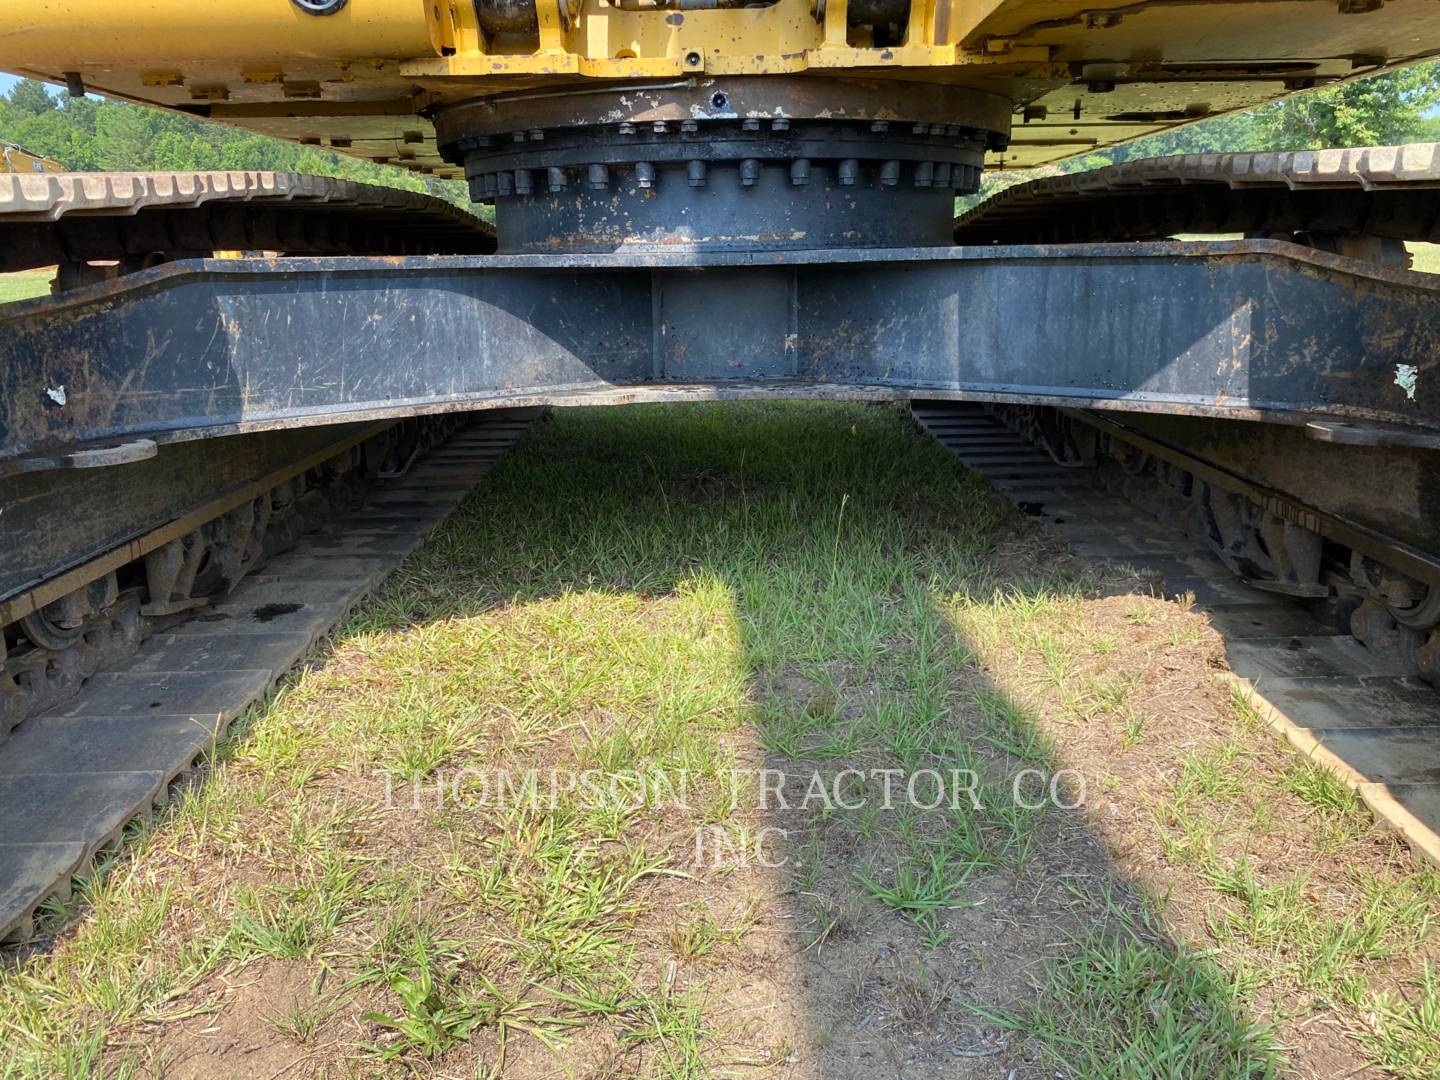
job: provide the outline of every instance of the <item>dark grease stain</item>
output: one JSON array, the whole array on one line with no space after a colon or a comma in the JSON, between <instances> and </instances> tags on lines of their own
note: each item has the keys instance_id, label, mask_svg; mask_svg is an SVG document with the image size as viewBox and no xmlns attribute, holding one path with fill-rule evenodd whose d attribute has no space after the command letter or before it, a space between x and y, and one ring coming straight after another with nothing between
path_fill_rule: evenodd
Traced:
<instances>
[{"instance_id":1,"label":"dark grease stain","mask_svg":"<svg viewBox=\"0 0 1440 1080\"><path fill-rule=\"evenodd\" d=\"M271 603L254 609L253 616L257 622L266 623L278 617L300 611L305 605L298 603Z\"/></svg>"}]
</instances>

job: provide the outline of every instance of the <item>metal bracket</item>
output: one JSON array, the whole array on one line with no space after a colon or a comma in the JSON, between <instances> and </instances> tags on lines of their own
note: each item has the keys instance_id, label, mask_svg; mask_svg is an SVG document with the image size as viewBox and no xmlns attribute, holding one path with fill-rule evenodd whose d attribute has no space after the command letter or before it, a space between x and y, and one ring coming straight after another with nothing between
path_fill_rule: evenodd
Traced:
<instances>
[{"instance_id":1,"label":"metal bracket","mask_svg":"<svg viewBox=\"0 0 1440 1080\"><path fill-rule=\"evenodd\" d=\"M1306 435L1316 441L1350 445L1386 447L1405 447L1421 449L1440 449L1440 434L1429 433L1403 428L1343 421L1320 420L1306 423Z\"/></svg>"},{"instance_id":2,"label":"metal bracket","mask_svg":"<svg viewBox=\"0 0 1440 1080\"><path fill-rule=\"evenodd\" d=\"M141 439L117 445L74 451L59 455L46 457L32 457L0 465L0 475L68 469L87 469L129 464L154 458L158 452L157 444L151 439Z\"/></svg>"}]
</instances>

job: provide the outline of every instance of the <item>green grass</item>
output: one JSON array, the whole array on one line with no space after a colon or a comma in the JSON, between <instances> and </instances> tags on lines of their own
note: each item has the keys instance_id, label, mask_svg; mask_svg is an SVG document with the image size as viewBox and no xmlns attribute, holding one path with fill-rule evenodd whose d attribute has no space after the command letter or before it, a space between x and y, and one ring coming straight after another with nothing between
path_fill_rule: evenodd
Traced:
<instances>
[{"instance_id":1,"label":"green grass","mask_svg":"<svg viewBox=\"0 0 1440 1080\"><path fill-rule=\"evenodd\" d=\"M1236 1014L1233 1002L1244 995L1243 989L1208 957L1160 942L1125 927L1112 936L1089 935L1049 971L1035 1006L1017 1013L986 1014L1011 1029L1040 1040L1048 1058L1072 1076L1096 1080L1131 1080L1135 1078L1270 1078L1278 1076L1282 1055L1273 1030Z\"/></svg>"},{"instance_id":2,"label":"green grass","mask_svg":"<svg viewBox=\"0 0 1440 1080\"><path fill-rule=\"evenodd\" d=\"M742 945L758 920L722 868L709 877L687 861L694 827L708 821L734 833L770 822L748 804L730 805L726 773L752 745L767 745L831 776L849 765L943 765L964 745L961 717L977 658L951 628L940 598L992 589L991 535L1009 511L889 407L742 407L561 413L530 438L350 623L329 666L297 678L225 748L207 785L187 792L98 886L72 941L0 981L0 1024L22 1030L19 1075L44 1075L99 1022L112 1040L163 1017L172 999L225 964L291 963L334 971L368 998L340 1007L335 1023L350 1022L350 1055L452 1062L458 1053L494 1067L520 1037L532 1043L578 1039L571 1029L619 1017L627 1046L668 1075L698 1075L720 1030L705 1011L701 968ZM406 801L413 781L434 786L438 770L528 769L686 770L693 816L659 805L595 804L563 792L553 810L427 808L405 820L374 807L384 771ZM872 904L932 923L938 907L965 904L966 867L950 865L948 810L905 827L887 813L862 822L836 814L815 849L817 875L860 828L871 828L870 854L908 867ZM1002 811L973 824L969 842L991 865L1014 860L1034 822ZM438 953L390 914L422 906ZM323 1045L305 1003L276 1023ZM1033 760L1021 713L1000 722L1008 740ZM681 963L674 984L655 989L657 951ZM860 889L865 866L840 866L843 887ZM173 865L217 867L160 885ZM393 849L385 838L402 826L414 851ZM1003 769L1008 751L986 751L985 762ZM368 1028L370 1051L352 1040Z\"/></svg>"},{"instance_id":3,"label":"green grass","mask_svg":"<svg viewBox=\"0 0 1440 1080\"><path fill-rule=\"evenodd\" d=\"M1440 244L1435 244L1414 242L1407 245L1413 256L1412 270L1435 274L1440 274Z\"/></svg>"},{"instance_id":4,"label":"green grass","mask_svg":"<svg viewBox=\"0 0 1440 1080\"><path fill-rule=\"evenodd\" d=\"M7 274L0 274L0 304L36 297L50 295L51 290L50 283L54 275L54 269L24 271Z\"/></svg>"},{"instance_id":5,"label":"green grass","mask_svg":"<svg viewBox=\"0 0 1440 1080\"><path fill-rule=\"evenodd\" d=\"M1440 979L1433 964L1427 964L1420 978L1403 993L1388 994L1374 1001L1369 1030L1360 1036L1373 1053L1373 1058L1380 1067L1405 1080L1433 1080L1440 1057Z\"/></svg>"},{"instance_id":6,"label":"green grass","mask_svg":"<svg viewBox=\"0 0 1440 1080\"><path fill-rule=\"evenodd\" d=\"M967 1003L1030 1035L1041 1053L1080 1076L1268 1076L1277 1055L1244 965L1268 960L1280 976L1346 1002L1347 1019L1372 1011L1370 1054L1393 1057L1432 1014L1344 977L1420 944L1433 901L1428 878L1383 877L1354 899L1351 924L1309 901L1302 885L1226 857L1259 766L1240 742L1195 748L1164 761L1174 782L1140 819L1183 851L1190 890L1217 897L1212 939L1231 951L1211 957L1131 927L1109 902L1054 903L1069 865L1097 858L1083 819L1014 803L1009 782L1020 769L1056 766L1077 734L1114 726L1115 747L1084 765L1099 778L1120 752L1162 754L1171 723L1146 712L1149 651L1196 647L1180 607L1131 597L1102 635L1089 625L1088 579L1045 560L1009 559L1021 526L1004 504L889 405L730 405L561 411L541 424L339 634L329 655L241 722L202 783L185 790L52 919L73 924L45 948L0 966L0 1021L11 1075L28 1079L155 1068L156 1038L215 1002L216 989L298 971L308 992L264 1010L263 1030L337 1076L403 1068L421 1075L538 1075L575 1061L599 1075L707 1076L791 1056L815 994L835 996L834 956L864 956L877 929L918 966L862 1004L923 1032L971 1021L948 988L951 966L1039 973L1039 997L990 989ZM606 777L685 772L685 800L557 790L552 806L492 806L475 783L437 803L438 784L493 774L591 769ZM884 807L875 769L973 771L981 809ZM763 765L818 777L864 807L757 808L758 782L730 773ZM695 860L697 828L734 842L779 827L782 868ZM1318 824L1350 811L1323 779L1297 771L1273 787ZM753 1011L754 979L788 979L777 998L797 1015L789 1029L736 1026ZM1029 937L1007 931L1043 893L1056 923ZM786 963L825 953L806 981Z\"/></svg>"}]
</instances>

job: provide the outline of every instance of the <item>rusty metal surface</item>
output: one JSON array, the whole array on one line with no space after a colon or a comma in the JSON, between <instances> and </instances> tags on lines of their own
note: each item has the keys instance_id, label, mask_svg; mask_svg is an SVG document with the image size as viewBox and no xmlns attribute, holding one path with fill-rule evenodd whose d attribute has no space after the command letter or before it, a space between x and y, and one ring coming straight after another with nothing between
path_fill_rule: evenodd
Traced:
<instances>
[{"instance_id":1,"label":"rusty metal surface","mask_svg":"<svg viewBox=\"0 0 1440 1080\"><path fill-rule=\"evenodd\" d=\"M52 455L77 445L335 423L646 388L769 384L812 396L831 396L837 388L1296 422L1324 416L1379 421L1430 431L1440 425L1440 291L1432 279L1273 242L1076 247L614 256L215 261L173 264L55 298L15 304L0 328L0 461Z\"/></svg>"},{"instance_id":2,"label":"rusty metal surface","mask_svg":"<svg viewBox=\"0 0 1440 1080\"><path fill-rule=\"evenodd\" d=\"M1178 232L1321 232L1426 240L1440 236L1440 142L1400 146L1240 154L1198 154L1140 160L1091 171L1044 178L1007 189L958 218L955 233L958 242L1081 242L1162 237Z\"/></svg>"},{"instance_id":3,"label":"rusty metal surface","mask_svg":"<svg viewBox=\"0 0 1440 1080\"><path fill-rule=\"evenodd\" d=\"M35 909L49 896L69 896L72 875L86 875L94 857L132 822L166 800L169 786L214 752L231 722L268 691L444 519L523 431L534 415L508 413L485 418L447 442L443 463L422 462L402 478L378 482L364 503L308 537L203 609L203 617L146 626L145 635L74 686L66 698L23 720L0 748L0 817L8 824L0 839L0 942L26 940L33 934Z\"/></svg>"},{"instance_id":4,"label":"rusty metal surface","mask_svg":"<svg viewBox=\"0 0 1440 1080\"><path fill-rule=\"evenodd\" d=\"M436 116L438 141L447 147L468 136L501 135L510 140L513 132L581 125L739 119L811 118L921 122L971 127L1004 134L1010 132L1012 104L1004 96L966 87L892 80L788 78L735 76L671 79L646 85L556 88L500 94L443 108Z\"/></svg>"},{"instance_id":5,"label":"rusty metal surface","mask_svg":"<svg viewBox=\"0 0 1440 1080\"><path fill-rule=\"evenodd\" d=\"M205 253L220 249L271 250L317 254L364 254L483 253L494 249L494 232L486 222L449 202L426 194L303 174L248 171L0 174L0 272L86 259L114 259L129 255Z\"/></svg>"},{"instance_id":6,"label":"rusty metal surface","mask_svg":"<svg viewBox=\"0 0 1440 1080\"><path fill-rule=\"evenodd\" d=\"M1331 540L1391 565L1418 580L1440 586L1440 471L1435 451L1402 446L1368 446L1316 443L1306 427L1234 423L1179 416L1118 416L1076 411L1071 415L1157 457L1168 460L1205 481L1241 495L1288 520L1298 521Z\"/></svg>"},{"instance_id":7,"label":"rusty metal surface","mask_svg":"<svg viewBox=\"0 0 1440 1080\"><path fill-rule=\"evenodd\" d=\"M108 557L107 571L144 556L149 551L279 484L283 478L336 454L376 432L376 424L316 428L164 446L152 459L116 467L0 477L0 501L7 527L0 534L0 627L54 600L82 583L70 575Z\"/></svg>"},{"instance_id":8,"label":"rusty metal surface","mask_svg":"<svg viewBox=\"0 0 1440 1080\"><path fill-rule=\"evenodd\" d=\"M1008 145L1010 114L1004 99L968 88L896 82L743 77L730 79L696 78L623 89L507 94L450 107L436 116L442 152L449 161L463 165L474 201L494 201L500 251L537 253L680 249L745 250L895 247L950 244L955 196L977 192L986 151Z\"/></svg>"}]
</instances>

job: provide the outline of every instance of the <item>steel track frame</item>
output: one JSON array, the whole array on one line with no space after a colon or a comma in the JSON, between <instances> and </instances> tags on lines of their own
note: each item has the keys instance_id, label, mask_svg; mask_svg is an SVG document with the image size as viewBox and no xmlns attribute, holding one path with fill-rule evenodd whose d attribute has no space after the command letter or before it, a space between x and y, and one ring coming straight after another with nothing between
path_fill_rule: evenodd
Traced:
<instances>
[{"instance_id":1,"label":"steel track frame","mask_svg":"<svg viewBox=\"0 0 1440 1080\"><path fill-rule=\"evenodd\" d=\"M12 308L0 329L0 474L77 447L146 438L162 442L242 432L511 405L624 400L675 394L940 397L1297 423L1319 416L1440 431L1440 286L1435 280L1269 240L1220 243L819 251L745 254L210 260L176 263Z\"/></svg>"}]
</instances>

